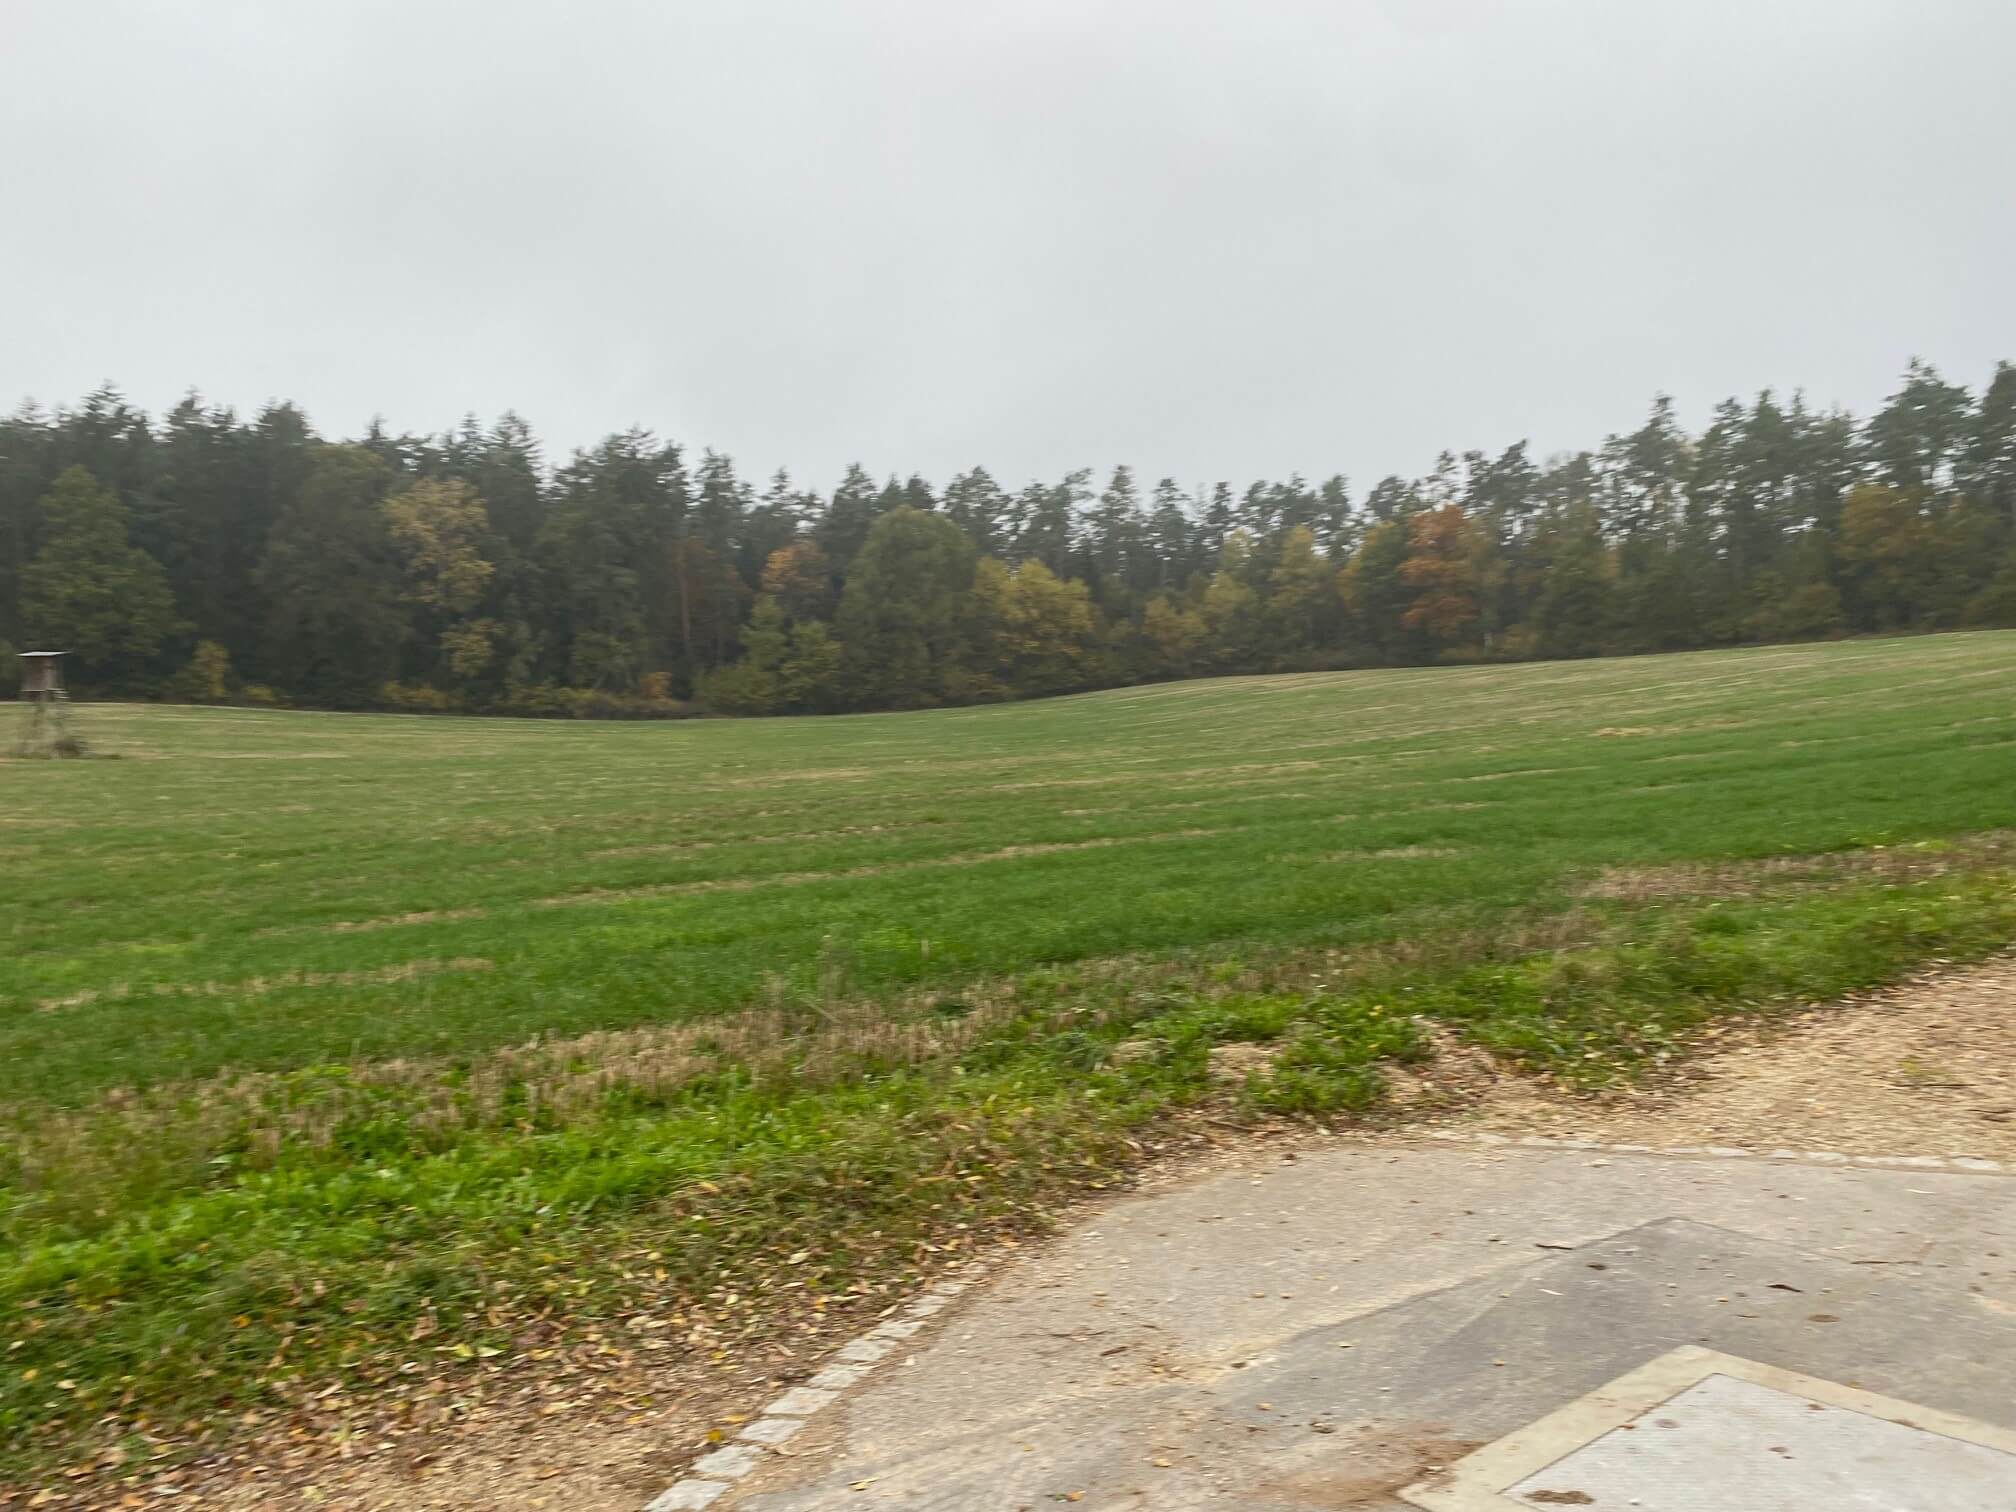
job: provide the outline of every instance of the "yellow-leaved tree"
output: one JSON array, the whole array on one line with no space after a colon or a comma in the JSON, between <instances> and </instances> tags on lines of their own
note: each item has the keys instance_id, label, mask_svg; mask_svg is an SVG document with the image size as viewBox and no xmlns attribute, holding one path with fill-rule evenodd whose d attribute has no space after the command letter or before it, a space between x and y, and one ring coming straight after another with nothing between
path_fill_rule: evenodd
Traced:
<instances>
[{"instance_id":1,"label":"yellow-leaved tree","mask_svg":"<svg viewBox=\"0 0 2016 1512\"><path fill-rule=\"evenodd\" d=\"M491 523L483 500L467 483L450 479L421 479L388 496L381 505L386 530L404 570L402 598L430 621L441 662L453 683L466 684L482 676L492 663L501 629L496 620L474 616L496 571L484 550Z\"/></svg>"}]
</instances>

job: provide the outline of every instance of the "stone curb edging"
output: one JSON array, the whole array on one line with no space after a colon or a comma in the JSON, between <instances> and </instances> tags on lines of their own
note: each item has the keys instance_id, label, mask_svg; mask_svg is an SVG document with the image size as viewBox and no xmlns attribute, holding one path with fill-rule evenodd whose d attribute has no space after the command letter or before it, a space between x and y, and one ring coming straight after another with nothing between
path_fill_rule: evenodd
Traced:
<instances>
[{"instance_id":1,"label":"stone curb edging","mask_svg":"<svg viewBox=\"0 0 2016 1512\"><path fill-rule=\"evenodd\" d=\"M841 1391L862 1379L900 1343L916 1335L926 1323L972 1284L973 1275L938 1282L908 1306L838 1349L823 1369L769 1404L756 1419L743 1427L736 1441L716 1447L695 1461L686 1475L646 1505L644 1512L694 1512L707 1508L764 1461L768 1454L796 1435L813 1416L837 1399Z\"/></svg>"},{"instance_id":2,"label":"stone curb edging","mask_svg":"<svg viewBox=\"0 0 2016 1512\"><path fill-rule=\"evenodd\" d=\"M1782 1149L1761 1150L1744 1147L1709 1145L1656 1146L1536 1135L1516 1136L1490 1132L1425 1131L1422 1137L1433 1141L1499 1148L1537 1148L1605 1153L1729 1159L1749 1159L1834 1166L1938 1170L1979 1174L2016 1174L2016 1169L1991 1159L1921 1155L1855 1155L1842 1152Z\"/></svg>"}]
</instances>

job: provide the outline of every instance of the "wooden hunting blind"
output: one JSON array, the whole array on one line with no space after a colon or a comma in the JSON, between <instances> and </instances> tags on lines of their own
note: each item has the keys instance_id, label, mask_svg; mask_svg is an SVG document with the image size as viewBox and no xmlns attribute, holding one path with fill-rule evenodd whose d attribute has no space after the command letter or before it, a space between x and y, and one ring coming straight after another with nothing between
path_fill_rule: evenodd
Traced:
<instances>
[{"instance_id":1,"label":"wooden hunting blind","mask_svg":"<svg viewBox=\"0 0 2016 1512\"><path fill-rule=\"evenodd\" d=\"M20 696L27 706L17 754L32 757L64 757L84 755L83 743L72 730L68 698L64 683L61 651L32 651L19 653L22 669Z\"/></svg>"},{"instance_id":2,"label":"wooden hunting blind","mask_svg":"<svg viewBox=\"0 0 2016 1512\"><path fill-rule=\"evenodd\" d=\"M19 653L23 668L20 692L29 697L63 692L62 658L64 653L60 651L30 651Z\"/></svg>"}]
</instances>

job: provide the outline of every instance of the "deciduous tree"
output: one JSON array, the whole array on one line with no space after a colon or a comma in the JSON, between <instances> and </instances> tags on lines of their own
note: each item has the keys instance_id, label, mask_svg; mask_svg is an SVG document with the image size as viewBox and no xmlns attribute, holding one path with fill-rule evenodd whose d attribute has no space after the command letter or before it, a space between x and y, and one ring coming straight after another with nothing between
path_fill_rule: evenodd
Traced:
<instances>
[{"instance_id":1,"label":"deciduous tree","mask_svg":"<svg viewBox=\"0 0 2016 1512\"><path fill-rule=\"evenodd\" d=\"M865 706L914 707L942 701L963 660L964 596L972 584L976 559L971 541L943 515L902 506L878 518L854 560L839 608L837 626L847 657L846 680L851 701Z\"/></svg>"},{"instance_id":2,"label":"deciduous tree","mask_svg":"<svg viewBox=\"0 0 2016 1512\"><path fill-rule=\"evenodd\" d=\"M179 622L162 565L129 541L127 512L116 494L79 465L65 470L41 502L44 544L22 572L22 614L27 638L35 647L68 651L77 677L125 688L140 681Z\"/></svg>"},{"instance_id":3,"label":"deciduous tree","mask_svg":"<svg viewBox=\"0 0 2016 1512\"><path fill-rule=\"evenodd\" d=\"M1439 650L1456 646L1476 625L1482 612L1471 525L1458 504L1449 503L1414 514L1407 523L1407 554L1399 566L1399 579L1411 592L1410 602L1400 617L1402 626L1425 634Z\"/></svg>"}]
</instances>

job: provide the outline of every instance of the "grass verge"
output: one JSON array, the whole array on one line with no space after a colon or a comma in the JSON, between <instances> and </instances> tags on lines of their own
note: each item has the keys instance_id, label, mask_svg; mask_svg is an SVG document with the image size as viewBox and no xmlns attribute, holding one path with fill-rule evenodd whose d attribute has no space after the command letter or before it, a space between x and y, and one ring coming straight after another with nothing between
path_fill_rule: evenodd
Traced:
<instances>
[{"instance_id":1,"label":"grass verge","mask_svg":"<svg viewBox=\"0 0 2016 1512\"><path fill-rule=\"evenodd\" d=\"M1420 937L1406 948L1067 968L949 995L868 1004L854 1032L842 983L779 996L758 1020L689 1027L677 1043L598 1040L403 1068L320 1066L251 1082L173 1087L12 1132L0 1291L7 1363L0 1377L0 1478L26 1482L64 1466L81 1475L192 1452L247 1421L397 1391L410 1379L528 1370L561 1342L604 1327L654 1333L665 1348L705 1350L755 1314L818 1309L997 1232L1037 1224L1061 1195L1109 1181L1178 1110L1228 1096L1249 1112L1334 1117L1377 1104L1384 1066L1426 1056L1436 1025L1568 1087L1591 1088L1640 1075L1675 1055L1712 1018L1831 998L1890 980L1932 959L1979 959L2016 939L2016 879L1997 853L1926 878L1669 902L1657 911L1605 902L1574 914ZM1233 1043L1272 1046L1230 1090L1212 1051ZM162 1152L154 1165L131 1158L137 1140Z\"/></svg>"}]
</instances>

